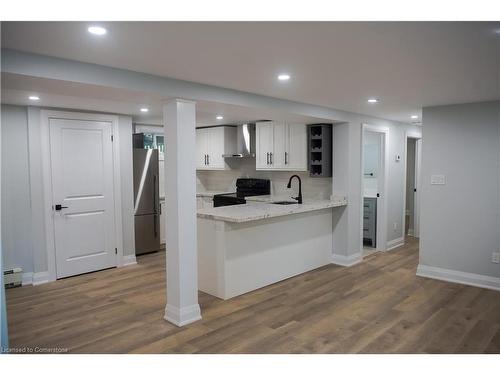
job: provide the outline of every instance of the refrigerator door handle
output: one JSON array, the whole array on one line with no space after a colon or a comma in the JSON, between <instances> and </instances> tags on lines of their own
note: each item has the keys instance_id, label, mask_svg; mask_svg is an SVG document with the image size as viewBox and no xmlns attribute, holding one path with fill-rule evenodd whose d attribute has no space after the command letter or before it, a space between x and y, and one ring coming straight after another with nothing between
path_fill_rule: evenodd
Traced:
<instances>
[{"instance_id":1,"label":"refrigerator door handle","mask_svg":"<svg viewBox=\"0 0 500 375\"><path fill-rule=\"evenodd\" d=\"M157 219L158 217L155 213L154 217L154 221L153 219L154 224L153 225L154 235L155 239L158 235L157 230Z\"/></svg>"},{"instance_id":2,"label":"refrigerator door handle","mask_svg":"<svg viewBox=\"0 0 500 375\"><path fill-rule=\"evenodd\" d=\"M156 214L158 211L157 203L156 198L156 192L157 176L155 175L153 175L153 201L154 213Z\"/></svg>"}]
</instances>

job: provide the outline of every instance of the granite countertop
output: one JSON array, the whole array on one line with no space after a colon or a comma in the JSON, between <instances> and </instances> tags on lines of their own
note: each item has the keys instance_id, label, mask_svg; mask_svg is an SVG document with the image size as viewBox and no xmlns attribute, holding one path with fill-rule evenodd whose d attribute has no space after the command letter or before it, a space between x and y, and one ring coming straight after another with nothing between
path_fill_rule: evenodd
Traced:
<instances>
[{"instance_id":1,"label":"granite countertop","mask_svg":"<svg viewBox=\"0 0 500 375\"><path fill-rule=\"evenodd\" d=\"M232 191L207 191L197 192L196 196L199 197L212 197L217 194L228 194L233 193L237 190L236 189Z\"/></svg>"},{"instance_id":2,"label":"granite countertop","mask_svg":"<svg viewBox=\"0 0 500 375\"><path fill-rule=\"evenodd\" d=\"M272 204L271 201L250 201L246 204L220 207L214 208L205 208L197 210L197 217L229 222L239 223L252 221L295 214L336 207L347 206L347 201L345 197L333 197L332 200L325 199L323 200L304 200L304 204L282 205Z\"/></svg>"}]
</instances>

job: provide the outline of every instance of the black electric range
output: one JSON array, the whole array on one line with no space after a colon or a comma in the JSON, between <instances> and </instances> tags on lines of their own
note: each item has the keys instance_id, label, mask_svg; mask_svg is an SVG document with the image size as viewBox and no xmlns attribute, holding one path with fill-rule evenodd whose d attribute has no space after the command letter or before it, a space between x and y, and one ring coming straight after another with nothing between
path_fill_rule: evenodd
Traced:
<instances>
[{"instance_id":1,"label":"black electric range","mask_svg":"<svg viewBox=\"0 0 500 375\"><path fill-rule=\"evenodd\" d=\"M270 195L270 180L266 179L246 178L239 178L236 182L236 193L221 194L217 194L213 196L214 207L228 206L231 205L245 204L246 202L245 197L251 196L264 195Z\"/></svg>"}]
</instances>

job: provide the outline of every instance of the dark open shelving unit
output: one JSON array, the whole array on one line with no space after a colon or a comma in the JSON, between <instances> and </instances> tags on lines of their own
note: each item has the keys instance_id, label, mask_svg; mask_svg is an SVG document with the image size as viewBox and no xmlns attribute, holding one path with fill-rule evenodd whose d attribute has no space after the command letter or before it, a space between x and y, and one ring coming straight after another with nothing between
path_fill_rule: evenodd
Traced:
<instances>
[{"instance_id":1,"label":"dark open shelving unit","mask_svg":"<svg viewBox=\"0 0 500 375\"><path fill-rule=\"evenodd\" d=\"M308 127L308 160L310 176L313 177L332 177L332 124L310 124Z\"/></svg>"}]
</instances>

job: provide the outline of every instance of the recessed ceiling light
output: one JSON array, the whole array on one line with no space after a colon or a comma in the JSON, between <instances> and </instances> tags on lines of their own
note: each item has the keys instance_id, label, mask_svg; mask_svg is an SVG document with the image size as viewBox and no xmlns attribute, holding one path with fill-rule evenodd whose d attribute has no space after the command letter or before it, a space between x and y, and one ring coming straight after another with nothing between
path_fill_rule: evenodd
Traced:
<instances>
[{"instance_id":1,"label":"recessed ceiling light","mask_svg":"<svg viewBox=\"0 0 500 375\"><path fill-rule=\"evenodd\" d=\"M217 115L216 118L218 120L222 120L223 118L223 116L221 115Z\"/></svg>"},{"instance_id":2,"label":"recessed ceiling light","mask_svg":"<svg viewBox=\"0 0 500 375\"><path fill-rule=\"evenodd\" d=\"M92 26L88 27L88 32L92 34L101 36L106 34L107 32L107 31L104 27L96 26Z\"/></svg>"},{"instance_id":3,"label":"recessed ceiling light","mask_svg":"<svg viewBox=\"0 0 500 375\"><path fill-rule=\"evenodd\" d=\"M378 103L379 101L379 99L375 98L370 98L366 101L369 103Z\"/></svg>"},{"instance_id":4,"label":"recessed ceiling light","mask_svg":"<svg viewBox=\"0 0 500 375\"><path fill-rule=\"evenodd\" d=\"M40 100L41 99L37 96L29 96L29 100L36 101Z\"/></svg>"},{"instance_id":5,"label":"recessed ceiling light","mask_svg":"<svg viewBox=\"0 0 500 375\"><path fill-rule=\"evenodd\" d=\"M417 115L413 115L412 114L411 119L417 119L420 117Z\"/></svg>"},{"instance_id":6,"label":"recessed ceiling light","mask_svg":"<svg viewBox=\"0 0 500 375\"><path fill-rule=\"evenodd\" d=\"M278 75L278 80L282 81L286 81L290 79L290 75L288 74L282 74Z\"/></svg>"},{"instance_id":7,"label":"recessed ceiling light","mask_svg":"<svg viewBox=\"0 0 500 375\"><path fill-rule=\"evenodd\" d=\"M139 111L144 112L148 112L149 110L149 109L144 107L139 109L141 110Z\"/></svg>"}]
</instances>

